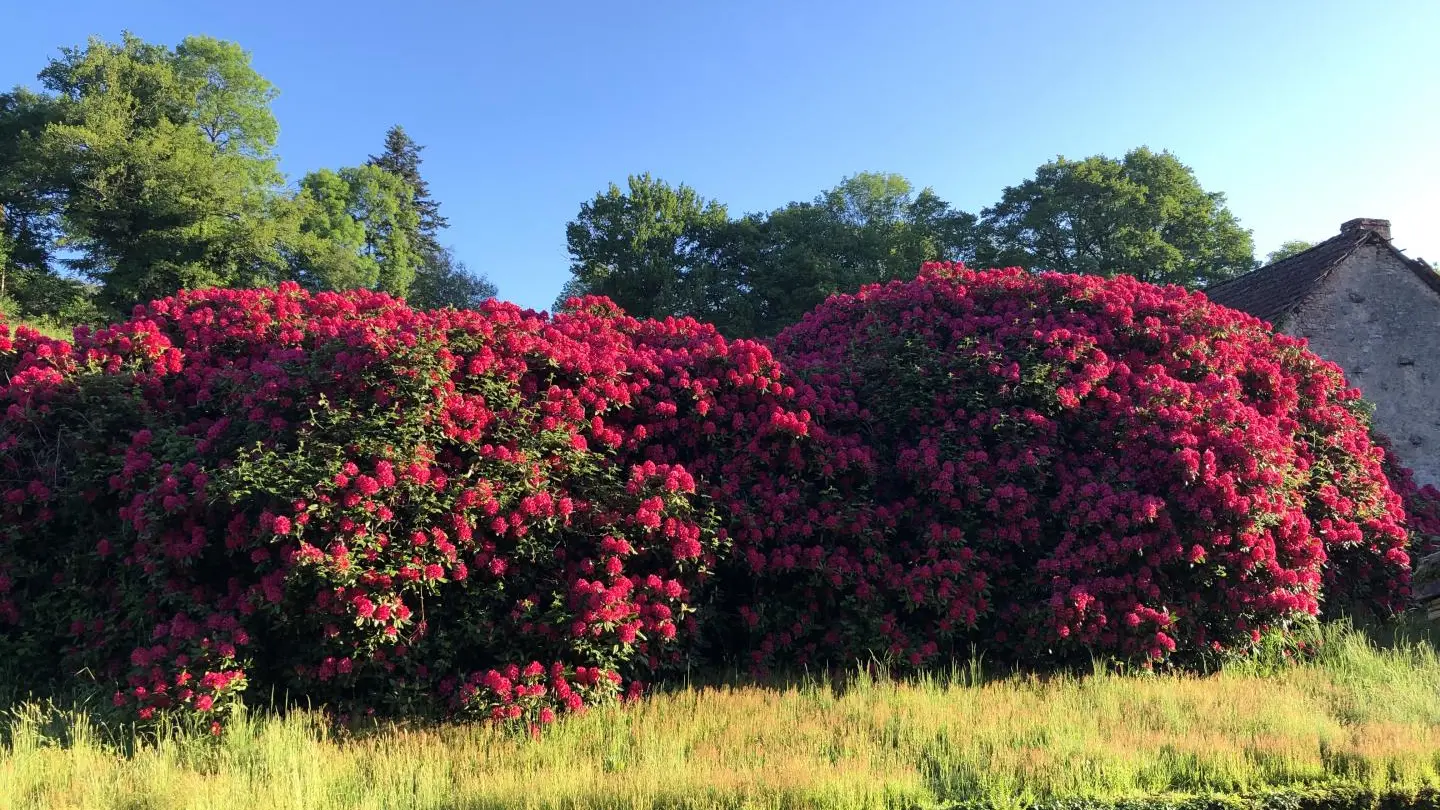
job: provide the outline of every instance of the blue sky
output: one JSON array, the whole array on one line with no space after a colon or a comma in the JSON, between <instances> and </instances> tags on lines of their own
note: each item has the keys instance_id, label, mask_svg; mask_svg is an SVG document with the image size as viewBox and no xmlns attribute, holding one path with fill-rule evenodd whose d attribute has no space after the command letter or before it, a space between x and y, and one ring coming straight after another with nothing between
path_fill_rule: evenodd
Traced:
<instances>
[{"instance_id":1,"label":"blue sky","mask_svg":"<svg viewBox=\"0 0 1440 810\"><path fill-rule=\"evenodd\" d=\"M256 68L276 85L282 166L293 180L312 168L354 165L379 148L386 127L399 122L426 148L424 170L452 225L444 237L468 265L491 276L503 297L534 308L548 308L569 273L563 228L582 202L628 174L647 171L726 203L733 215L809 198L857 170L897 171L967 211L978 211L1050 158L1122 153L1139 144L1173 151L1209 190L1223 191L1262 255L1286 239L1328 239L1346 218L1391 218L1396 245L1413 255L1440 261L1440 3L1429 0L1355 2L1092 2L791 1L462 3L419 0L397 3L249 0L243 3L0 0L0 85L28 84L60 46L81 44L91 34L114 40L127 28L148 40L172 45L193 32L234 40L252 52Z\"/></svg>"}]
</instances>

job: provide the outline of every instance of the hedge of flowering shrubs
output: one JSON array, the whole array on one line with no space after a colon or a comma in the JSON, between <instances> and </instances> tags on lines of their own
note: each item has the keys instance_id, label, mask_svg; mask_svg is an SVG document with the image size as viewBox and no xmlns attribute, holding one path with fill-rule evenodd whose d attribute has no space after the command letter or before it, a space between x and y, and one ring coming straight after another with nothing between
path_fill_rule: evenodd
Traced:
<instances>
[{"instance_id":1,"label":"hedge of flowering shrubs","mask_svg":"<svg viewBox=\"0 0 1440 810\"><path fill-rule=\"evenodd\" d=\"M1038 666L1096 655L1184 664L1210 651L1239 649L1341 602L1389 613L1403 604L1409 573L1401 500L1390 488L1358 402L1338 370L1252 320L1181 291L1134 282L928 266L919 279L833 298L769 346L727 339L692 319L634 320L601 299L579 299L553 318L494 301L475 311L417 312L382 294L212 290L188 292L138 308L129 321L59 341L0 326L0 668L32 684L84 677L112 687L114 703L145 718L172 708L219 713L243 690L359 711L446 713L535 724L695 667L739 663L754 670L880 658L915 667L981 651Z\"/></svg>"}]
</instances>

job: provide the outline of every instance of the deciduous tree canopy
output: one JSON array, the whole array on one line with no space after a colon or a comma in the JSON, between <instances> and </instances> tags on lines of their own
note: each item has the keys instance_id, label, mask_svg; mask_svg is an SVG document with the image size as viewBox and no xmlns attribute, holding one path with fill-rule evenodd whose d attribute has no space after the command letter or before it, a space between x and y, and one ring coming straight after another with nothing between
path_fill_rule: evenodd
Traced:
<instances>
[{"instance_id":1,"label":"deciduous tree canopy","mask_svg":"<svg viewBox=\"0 0 1440 810\"><path fill-rule=\"evenodd\" d=\"M731 219L723 205L704 199L686 185L674 188L648 175L629 178L627 192L614 185L582 206L579 216L567 228L574 277L557 302L577 293L607 295L629 311L646 316L693 315L716 323L727 335L771 335L835 292L853 291L864 284L904 277L927 259L966 259L973 251L975 217L953 209L928 188L917 193L909 181L896 174L860 173L807 202L793 202L772 212Z\"/></svg>"},{"instance_id":2,"label":"deciduous tree canopy","mask_svg":"<svg viewBox=\"0 0 1440 810\"><path fill-rule=\"evenodd\" d=\"M1302 252L1314 246L1313 243L1303 240L1290 240L1281 244L1278 248L1267 255L1265 262L1266 265L1275 263L1284 259Z\"/></svg>"},{"instance_id":3,"label":"deciduous tree canopy","mask_svg":"<svg viewBox=\"0 0 1440 810\"><path fill-rule=\"evenodd\" d=\"M1192 171L1171 154L1141 147L1117 160L1098 155L1074 162L1061 157L1038 168L1034 177L1004 190L1000 201L981 213L984 236L978 254L979 264L1108 276L1130 275L1147 282L1180 284L1200 288L1253 269L1253 241L1226 206L1224 194L1204 191Z\"/></svg>"},{"instance_id":4,"label":"deciduous tree canopy","mask_svg":"<svg viewBox=\"0 0 1440 810\"><path fill-rule=\"evenodd\" d=\"M573 276L560 300L578 292L604 294L638 316L691 315L711 322L731 336L774 335L834 293L854 292L867 284L906 278L924 261L941 260L1109 276L1132 275L1144 281L1202 287L1253 268L1252 239L1224 206L1224 195L1203 191L1191 170L1168 153L1139 148L1119 160L1098 156L1075 162L1061 158L1038 169L1034 178L1005 190L1000 201L977 216L954 208L929 188L918 190L902 175L868 172L848 177L810 201L791 203L773 211L729 219L723 205L705 200L686 185L675 189L647 175L631 178L628 193L615 186L586 204L568 230Z\"/></svg>"}]
</instances>

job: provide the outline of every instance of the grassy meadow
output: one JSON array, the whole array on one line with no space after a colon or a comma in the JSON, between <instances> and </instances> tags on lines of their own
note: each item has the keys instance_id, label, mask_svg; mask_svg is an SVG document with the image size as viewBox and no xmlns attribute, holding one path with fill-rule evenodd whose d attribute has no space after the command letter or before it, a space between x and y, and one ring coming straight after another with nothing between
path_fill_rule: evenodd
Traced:
<instances>
[{"instance_id":1,"label":"grassy meadow","mask_svg":"<svg viewBox=\"0 0 1440 810\"><path fill-rule=\"evenodd\" d=\"M197 729L164 728L146 735L96 721L81 708L16 700L0 725L0 808L432 808L893 808L967 806L1014 808L1164 795L1182 804L1187 797L1256 797L1279 792L1342 790L1405 795L1440 787L1440 660L1431 641L1413 636L1379 641L1346 625L1332 625L1319 658L1297 666L1243 661L1208 676L1095 674L1083 677L983 677L978 666L920 680L856 679L842 687L811 678L783 685L690 685L656 693L629 707L606 707L560 721L538 740L484 724L377 728L339 735L315 712L253 712L237 717L218 740Z\"/></svg>"}]
</instances>

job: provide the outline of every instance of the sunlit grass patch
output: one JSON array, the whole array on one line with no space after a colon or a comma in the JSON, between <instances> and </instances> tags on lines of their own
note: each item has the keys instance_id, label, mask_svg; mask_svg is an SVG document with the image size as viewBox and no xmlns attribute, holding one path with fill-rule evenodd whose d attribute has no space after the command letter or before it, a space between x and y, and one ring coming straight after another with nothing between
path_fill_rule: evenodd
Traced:
<instances>
[{"instance_id":1,"label":"sunlit grass patch","mask_svg":"<svg viewBox=\"0 0 1440 810\"><path fill-rule=\"evenodd\" d=\"M1381 647L1359 632L1339 625L1326 629L1324 651L1310 663L1281 668L1242 662L1210 675L1013 676L978 682L964 671L910 681L858 676L841 687L815 678L782 685L683 686L657 693L632 706L605 706L561 721L536 740L488 725L389 726L356 735L339 735L315 712L241 714L217 741L200 729L161 728L151 740L136 741L131 728L107 726L80 711L26 704L11 710L0 755L0 808L581 808L902 808L980 802L992 807L1024 807L1062 799L1106 801L1138 796L1252 796L1333 789L1405 794L1440 787L1440 661L1429 642L1398 641Z\"/></svg>"}]
</instances>

